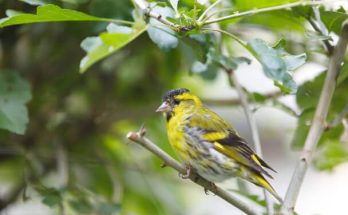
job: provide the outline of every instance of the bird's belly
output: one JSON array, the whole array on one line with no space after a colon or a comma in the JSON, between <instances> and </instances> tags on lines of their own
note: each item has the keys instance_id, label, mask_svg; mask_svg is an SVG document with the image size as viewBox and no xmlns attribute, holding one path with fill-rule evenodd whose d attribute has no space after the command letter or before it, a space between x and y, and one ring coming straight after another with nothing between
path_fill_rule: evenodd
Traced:
<instances>
[{"instance_id":1,"label":"bird's belly","mask_svg":"<svg viewBox=\"0 0 348 215\"><path fill-rule=\"evenodd\" d=\"M240 169L238 164L231 159L217 151L213 148L208 145L212 143L204 143L193 141L187 141L187 138L185 142L181 144L182 148L179 154L183 161L187 164L193 167L193 168L199 175L208 180L214 182L220 182L235 176Z\"/></svg>"},{"instance_id":2,"label":"bird's belly","mask_svg":"<svg viewBox=\"0 0 348 215\"><path fill-rule=\"evenodd\" d=\"M199 175L208 180L214 182L220 182L235 176L237 171L239 171L239 166L235 163L229 158L221 154L217 156L213 153L220 153L213 149L209 149L216 151L211 154L202 154L194 158L191 158L188 162Z\"/></svg>"}]
</instances>

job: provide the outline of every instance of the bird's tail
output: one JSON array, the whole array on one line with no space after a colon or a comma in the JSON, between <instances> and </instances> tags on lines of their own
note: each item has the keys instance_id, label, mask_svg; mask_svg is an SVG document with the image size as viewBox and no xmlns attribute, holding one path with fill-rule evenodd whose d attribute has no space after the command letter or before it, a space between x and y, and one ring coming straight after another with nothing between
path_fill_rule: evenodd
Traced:
<instances>
[{"instance_id":1,"label":"bird's tail","mask_svg":"<svg viewBox=\"0 0 348 215\"><path fill-rule=\"evenodd\" d=\"M252 180L250 181L253 183L264 188L271 194L281 203L283 203L283 202L282 198L278 195L274 189L270 184L260 173L253 171L250 172Z\"/></svg>"}]
</instances>

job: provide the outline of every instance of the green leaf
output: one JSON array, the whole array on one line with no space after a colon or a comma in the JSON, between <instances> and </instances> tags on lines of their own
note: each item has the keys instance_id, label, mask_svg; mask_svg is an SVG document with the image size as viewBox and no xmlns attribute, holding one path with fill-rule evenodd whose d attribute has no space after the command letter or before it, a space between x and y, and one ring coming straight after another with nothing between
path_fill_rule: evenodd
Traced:
<instances>
[{"instance_id":1,"label":"green leaf","mask_svg":"<svg viewBox=\"0 0 348 215\"><path fill-rule=\"evenodd\" d=\"M96 211L99 213L97 214L107 215L111 215L116 213L120 211L120 204L112 203L108 203L102 202L104 203L101 203L97 206Z\"/></svg>"},{"instance_id":2,"label":"green leaf","mask_svg":"<svg viewBox=\"0 0 348 215\"><path fill-rule=\"evenodd\" d=\"M234 0L234 6L237 10L241 11L254 9L257 8L262 8L269 7L286 4L286 3L300 1L298 0Z\"/></svg>"},{"instance_id":3,"label":"green leaf","mask_svg":"<svg viewBox=\"0 0 348 215\"><path fill-rule=\"evenodd\" d=\"M251 60L247 58L243 57L233 58L235 57L227 57L222 54L215 49L216 48L211 48L207 55L207 62L213 62L224 68L231 69L235 69L237 68L239 64L244 63L250 64L251 62Z\"/></svg>"},{"instance_id":4,"label":"green leaf","mask_svg":"<svg viewBox=\"0 0 348 215\"><path fill-rule=\"evenodd\" d=\"M53 207L58 205L61 204L62 200L62 197L58 194L60 193L52 193L47 195L43 198L42 202L46 205L50 207Z\"/></svg>"},{"instance_id":5,"label":"green leaf","mask_svg":"<svg viewBox=\"0 0 348 215\"><path fill-rule=\"evenodd\" d=\"M321 10L321 19L329 31L329 32L333 32L339 35L341 31L343 21L347 19L348 19L348 14L346 13L341 12L327 11Z\"/></svg>"},{"instance_id":6,"label":"green leaf","mask_svg":"<svg viewBox=\"0 0 348 215\"><path fill-rule=\"evenodd\" d=\"M248 25L252 24L253 25L259 25L264 28L279 32L290 31L304 32L305 28L304 25L305 19L296 15L295 17L292 11L284 10L280 10L282 11L272 11L265 13L259 13L252 16L246 16L239 20L240 23Z\"/></svg>"},{"instance_id":7,"label":"green leaf","mask_svg":"<svg viewBox=\"0 0 348 215\"><path fill-rule=\"evenodd\" d=\"M19 76L15 71L7 70L2 70L0 73L0 128L5 129L18 134L24 134L25 132L28 121L29 121L27 108L25 105L31 98L30 86L28 82Z\"/></svg>"},{"instance_id":8,"label":"green leaf","mask_svg":"<svg viewBox=\"0 0 348 215\"><path fill-rule=\"evenodd\" d=\"M81 60L80 65L80 72L84 72L91 66L102 59L109 56L113 54L121 48L129 43L135 39L143 33L147 29L147 25L144 23L136 22L132 27L118 26L120 25L112 24L108 25L107 31L102 33L96 37L88 37L82 41L81 46L88 54Z\"/></svg>"},{"instance_id":9,"label":"green leaf","mask_svg":"<svg viewBox=\"0 0 348 215\"><path fill-rule=\"evenodd\" d=\"M79 214L89 214L93 212L93 206L85 199L76 199L78 200L73 200L69 201L69 205Z\"/></svg>"},{"instance_id":10,"label":"green leaf","mask_svg":"<svg viewBox=\"0 0 348 215\"><path fill-rule=\"evenodd\" d=\"M301 85L298 90L296 96L296 100L299 107L302 111L298 121L298 125L291 145L295 148L302 148L310 127L314 115L314 111L318 103L319 98L324 82L326 72L324 72L319 75L313 80L308 81ZM348 93L348 80L346 72L346 67L345 64L342 68L333 97L332 102L330 106L328 115L326 121L329 123L343 110L348 102L347 91ZM319 145L323 145L327 141L338 141L342 134L344 130L342 124L341 124L324 132L320 140Z\"/></svg>"},{"instance_id":11,"label":"green leaf","mask_svg":"<svg viewBox=\"0 0 348 215\"><path fill-rule=\"evenodd\" d=\"M310 108L303 111L299 117L297 127L295 131L294 135L291 146L292 144L293 149L302 149L308 134L313 118L315 109L314 108ZM339 139L342 134L344 130L343 125L341 124L337 126L332 128L327 131L324 131L319 141L319 147L323 145L326 141L335 141Z\"/></svg>"},{"instance_id":12,"label":"green leaf","mask_svg":"<svg viewBox=\"0 0 348 215\"><path fill-rule=\"evenodd\" d=\"M326 72L323 72L314 79L306 82L299 87L296 97L296 101L300 109L303 110L316 107L318 103L320 94L324 83ZM332 120L344 108L348 102L348 97L346 96L348 91L348 66L346 62L345 62L340 72L333 97L332 102L330 106L328 117L328 121Z\"/></svg>"},{"instance_id":13,"label":"green leaf","mask_svg":"<svg viewBox=\"0 0 348 215\"><path fill-rule=\"evenodd\" d=\"M37 23L46 22L71 21L99 21L114 22L128 24L131 22L121 20L102 18L93 16L77 11L69 9L64 9L52 4L42 5L37 7L37 14L23 13L17 13L12 16L0 19L0 27L4 27L9 26L21 24Z\"/></svg>"},{"instance_id":14,"label":"green leaf","mask_svg":"<svg viewBox=\"0 0 348 215\"><path fill-rule=\"evenodd\" d=\"M344 62L339 75L337 81L337 85L341 85L343 81L344 82L348 77L348 61L344 61Z\"/></svg>"},{"instance_id":15,"label":"green leaf","mask_svg":"<svg viewBox=\"0 0 348 215\"><path fill-rule=\"evenodd\" d=\"M283 39L273 48L267 45L266 42L260 39L255 39L250 41L247 46L250 51L255 57L262 65L264 74L274 81L276 86L280 88L284 93L295 93L297 89L296 83L293 80L290 72L296 69L300 66L304 64L306 59L306 54L294 55L290 55L284 51L283 47L284 41Z\"/></svg>"},{"instance_id":16,"label":"green leaf","mask_svg":"<svg viewBox=\"0 0 348 215\"><path fill-rule=\"evenodd\" d=\"M288 55L283 57L283 61L284 60L288 71L293 71L295 70L304 64L305 64L306 60L306 54L304 53L297 55Z\"/></svg>"},{"instance_id":17,"label":"green leaf","mask_svg":"<svg viewBox=\"0 0 348 215\"><path fill-rule=\"evenodd\" d=\"M61 191L54 188L45 187L44 185L40 184L37 185L33 188L43 197L42 202L48 206L51 207L53 207L61 204L63 199L62 200Z\"/></svg>"},{"instance_id":18,"label":"green leaf","mask_svg":"<svg viewBox=\"0 0 348 215\"><path fill-rule=\"evenodd\" d=\"M177 47L179 41L175 35L175 32L171 29L157 20L153 18L150 18L150 25L147 31L150 38L159 48L165 51L172 49ZM165 17L172 17L172 19L175 15L174 12L171 8L167 7L163 7L155 6L151 9L158 14L160 14Z\"/></svg>"},{"instance_id":19,"label":"green leaf","mask_svg":"<svg viewBox=\"0 0 348 215\"><path fill-rule=\"evenodd\" d=\"M266 102L268 98L266 98L268 97L257 92L254 92L249 94L249 98L253 101L257 102L258 103L262 103Z\"/></svg>"},{"instance_id":20,"label":"green leaf","mask_svg":"<svg viewBox=\"0 0 348 215\"><path fill-rule=\"evenodd\" d=\"M321 170L324 170L331 171L338 165L344 162L348 162L348 152L346 148L344 148L344 147L340 141L335 141L333 142L327 142L323 148L319 153L319 155L315 157L314 162L315 166Z\"/></svg>"},{"instance_id":21,"label":"green leaf","mask_svg":"<svg viewBox=\"0 0 348 215\"><path fill-rule=\"evenodd\" d=\"M238 58L231 57L227 57L222 54L212 47L207 54L206 61L205 63L199 62L201 61L196 61L192 64L191 71L195 73L199 73L203 78L210 80L214 79L216 77L217 71L220 68L232 69L233 70L237 68L239 64L244 63L250 64L250 59L243 57L236 57Z\"/></svg>"}]
</instances>

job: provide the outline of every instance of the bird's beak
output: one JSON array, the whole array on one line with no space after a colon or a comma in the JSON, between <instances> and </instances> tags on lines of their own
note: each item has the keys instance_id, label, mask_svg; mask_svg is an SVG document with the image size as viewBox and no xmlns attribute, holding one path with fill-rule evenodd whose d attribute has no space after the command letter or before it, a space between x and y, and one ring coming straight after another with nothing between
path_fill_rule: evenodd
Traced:
<instances>
[{"instance_id":1,"label":"bird's beak","mask_svg":"<svg viewBox=\"0 0 348 215\"><path fill-rule=\"evenodd\" d=\"M157 108L156 112L170 112L171 110L171 108L168 102L164 101L166 102L164 102Z\"/></svg>"}]
</instances>

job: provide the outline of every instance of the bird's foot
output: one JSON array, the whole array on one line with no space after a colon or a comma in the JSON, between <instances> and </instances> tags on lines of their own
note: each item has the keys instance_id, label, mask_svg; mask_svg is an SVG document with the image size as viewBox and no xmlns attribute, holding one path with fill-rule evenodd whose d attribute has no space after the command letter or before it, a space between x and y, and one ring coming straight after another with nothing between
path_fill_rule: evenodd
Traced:
<instances>
[{"instance_id":1,"label":"bird's foot","mask_svg":"<svg viewBox=\"0 0 348 215\"><path fill-rule=\"evenodd\" d=\"M213 192L214 194L217 190L217 186L212 182L209 182L209 185L206 187L204 187L204 191L207 196L209 194L209 190Z\"/></svg>"},{"instance_id":2,"label":"bird's foot","mask_svg":"<svg viewBox=\"0 0 348 215\"><path fill-rule=\"evenodd\" d=\"M186 173L185 174L179 173L179 177L181 177L183 179L188 179L190 177L192 168L190 165L187 165L186 168Z\"/></svg>"}]
</instances>

